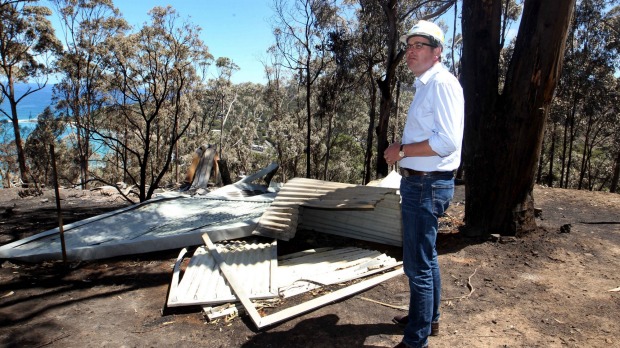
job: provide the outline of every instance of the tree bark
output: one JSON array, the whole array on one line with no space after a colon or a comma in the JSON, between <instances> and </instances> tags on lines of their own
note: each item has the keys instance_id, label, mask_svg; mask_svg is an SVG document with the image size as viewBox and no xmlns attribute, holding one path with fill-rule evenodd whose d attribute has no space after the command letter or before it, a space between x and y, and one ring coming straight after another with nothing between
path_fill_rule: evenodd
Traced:
<instances>
[{"instance_id":1,"label":"tree bark","mask_svg":"<svg viewBox=\"0 0 620 348\"><path fill-rule=\"evenodd\" d=\"M565 41L574 8L574 1L551 0L547 1L526 0L514 51L507 74L503 94L498 93L498 66L500 51L501 1L463 0L463 65L462 81L465 97L465 116L464 161L467 178L466 193L466 235L477 236L498 233L504 235L516 235L535 229L533 190L536 167L540 153L548 109L560 74Z\"/></svg>"},{"instance_id":2,"label":"tree bark","mask_svg":"<svg viewBox=\"0 0 620 348\"><path fill-rule=\"evenodd\" d=\"M388 173L388 166L383 154L389 144L388 137L388 131L389 121L393 108L393 100L392 96L395 84L396 69L404 57L404 51L398 52L397 48L399 40L398 31L398 4L396 0L389 0L386 4L382 3L382 7L386 16L389 29L387 44L386 70L384 79L376 81L380 94L379 119L376 129L377 142L376 171L378 177L385 177Z\"/></svg>"},{"instance_id":3,"label":"tree bark","mask_svg":"<svg viewBox=\"0 0 620 348\"><path fill-rule=\"evenodd\" d=\"M547 177L547 186L549 187L553 187L554 171L555 150L556 140L556 131L557 125L555 122L553 125L551 137L551 145L549 151L549 171Z\"/></svg>"},{"instance_id":4,"label":"tree bark","mask_svg":"<svg viewBox=\"0 0 620 348\"><path fill-rule=\"evenodd\" d=\"M371 164L372 158L373 136L373 131L375 123L375 116L376 114L375 109L376 103L377 89L373 79L372 69L368 69L367 74L369 78L370 101L369 112L369 123L367 135L367 140L365 153L364 176L364 185L368 184L371 180Z\"/></svg>"},{"instance_id":5,"label":"tree bark","mask_svg":"<svg viewBox=\"0 0 620 348\"><path fill-rule=\"evenodd\" d=\"M611 181L610 188L610 192L613 193L617 192L617 189L620 176L620 151L618 151L616 157L614 165L613 175Z\"/></svg>"},{"instance_id":6,"label":"tree bark","mask_svg":"<svg viewBox=\"0 0 620 348\"><path fill-rule=\"evenodd\" d=\"M11 119L14 132L16 150L17 152L18 162L20 173L21 181L26 185L29 181L29 173L28 168L26 164L26 159L19 127L17 112L17 104L13 100L9 100L11 109L11 114L13 115Z\"/></svg>"}]
</instances>

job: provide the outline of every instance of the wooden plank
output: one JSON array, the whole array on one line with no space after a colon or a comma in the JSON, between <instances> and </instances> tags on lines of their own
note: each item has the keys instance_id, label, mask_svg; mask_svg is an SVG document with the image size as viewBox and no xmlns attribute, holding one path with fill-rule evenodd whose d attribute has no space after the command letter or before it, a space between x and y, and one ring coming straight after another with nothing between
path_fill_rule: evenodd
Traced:
<instances>
[{"instance_id":1,"label":"wooden plank","mask_svg":"<svg viewBox=\"0 0 620 348\"><path fill-rule=\"evenodd\" d=\"M315 298L309 301L283 310L267 316L260 319L260 324L257 328L263 328L302 314L306 313L315 309L334 302L349 296L366 290L394 277L404 274L404 273L401 267L400 269L392 271L352 285L325 295Z\"/></svg>"},{"instance_id":2,"label":"wooden plank","mask_svg":"<svg viewBox=\"0 0 620 348\"><path fill-rule=\"evenodd\" d=\"M260 327L261 317L257 310L255 308L244 288L243 283L236 279L233 269L226 263L219 253L207 234L203 234L203 239L207 249L211 256L215 259L219 266L221 271L226 278L237 298L243 305L257 327Z\"/></svg>"}]
</instances>

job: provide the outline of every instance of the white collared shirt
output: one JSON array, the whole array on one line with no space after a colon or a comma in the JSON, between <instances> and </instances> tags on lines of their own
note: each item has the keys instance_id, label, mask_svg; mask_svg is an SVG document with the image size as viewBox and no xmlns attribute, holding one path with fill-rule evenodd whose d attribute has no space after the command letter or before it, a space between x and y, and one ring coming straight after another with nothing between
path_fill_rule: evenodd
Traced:
<instances>
[{"instance_id":1,"label":"white collared shirt","mask_svg":"<svg viewBox=\"0 0 620 348\"><path fill-rule=\"evenodd\" d=\"M416 157L406 157L400 160L400 167L424 171L450 171L455 170L460 166L464 123L464 100L462 88L458 81L441 63L437 63L417 78L414 84L415 90L414 98L409 108L407 118L402 137L402 143L405 144L421 142L428 139L430 147L440 156Z\"/></svg>"}]
</instances>

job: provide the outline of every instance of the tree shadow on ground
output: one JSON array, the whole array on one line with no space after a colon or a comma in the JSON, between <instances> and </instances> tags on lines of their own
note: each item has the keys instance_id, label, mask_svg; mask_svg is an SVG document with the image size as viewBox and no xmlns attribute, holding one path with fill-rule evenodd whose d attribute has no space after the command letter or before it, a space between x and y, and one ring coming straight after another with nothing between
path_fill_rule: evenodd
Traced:
<instances>
[{"instance_id":1,"label":"tree shadow on ground","mask_svg":"<svg viewBox=\"0 0 620 348\"><path fill-rule=\"evenodd\" d=\"M171 256L166 253L141 254L141 260L114 258L80 263L72 265L66 265L61 262L45 262L40 264L14 263L7 261L2 265L4 277L9 273L14 273L13 279L2 283L3 293L10 293L15 294L0 301L0 326L24 323L55 309L69 306L99 298L115 297L139 289L159 287L170 282L170 273L150 264L157 261L163 256ZM87 290L96 292L83 292Z\"/></svg>"},{"instance_id":2,"label":"tree shadow on ground","mask_svg":"<svg viewBox=\"0 0 620 348\"><path fill-rule=\"evenodd\" d=\"M368 337L380 335L402 335L402 328L391 323L373 324L361 324L357 325L351 324L338 325L339 317L333 313L316 318L311 318L301 321L290 330L282 331L264 331L254 336L241 347L373 347L366 343Z\"/></svg>"}]
</instances>

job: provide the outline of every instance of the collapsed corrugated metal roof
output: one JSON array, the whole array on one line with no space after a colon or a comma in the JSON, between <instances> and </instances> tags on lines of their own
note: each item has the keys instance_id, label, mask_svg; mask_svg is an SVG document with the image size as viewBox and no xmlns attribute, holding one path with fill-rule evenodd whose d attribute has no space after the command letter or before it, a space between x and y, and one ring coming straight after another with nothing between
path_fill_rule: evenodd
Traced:
<instances>
[{"instance_id":1,"label":"collapsed corrugated metal roof","mask_svg":"<svg viewBox=\"0 0 620 348\"><path fill-rule=\"evenodd\" d=\"M400 211L398 206L400 199L395 188L356 185L301 178L293 178L281 187L273 202L260 219L257 227L253 234L284 240L289 240L293 238L300 222L307 228L314 228L322 232L346 235L357 229L360 233L350 237L368 240L379 241L394 245L401 245ZM344 225L339 222L335 225L329 225L332 221L337 222L335 217L340 216L345 210L351 218ZM357 227L354 220L361 221L367 217L371 217ZM384 232L390 234L390 238L373 238L382 236ZM393 222L393 224L386 226L386 222ZM315 227L315 223L324 225ZM369 238L362 238L367 234ZM376 209L379 204L381 209ZM299 211L303 208L304 212Z\"/></svg>"},{"instance_id":2,"label":"collapsed corrugated metal roof","mask_svg":"<svg viewBox=\"0 0 620 348\"><path fill-rule=\"evenodd\" d=\"M272 325L290 318L307 312L345 297L365 290L393 277L404 274L402 268L397 269L362 281L311 300L266 316L261 316L257 310L248 293L243 279L235 271L233 267L226 262L207 234L203 234L203 238L208 252L214 259L236 296L250 316L252 320L258 328ZM401 265L397 261L390 266L386 266L382 271Z\"/></svg>"},{"instance_id":3,"label":"collapsed corrugated metal roof","mask_svg":"<svg viewBox=\"0 0 620 348\"><path fill-rule=\"evenodd\" d=\"M252 240L240 240L216 243L215 247L225 262L233 271L236 277L243 280L243 286L250 299L264 299L276 297L291 297L324 286L340 283L371 275L401 264L393 258L377 251L354 247L313 249L282 256L276 259L276 242L268 243ZM182 250L175 265L167 302L168 307L175 307L193 305L211 305L238 301L215 260L205 247L200 247L195 251L184 270L182 265L187 249Z\"/></svg>"},{"instance_id":4,"label":"collapsed corrugated metal roof","mask_svg":"<svg viewBox=\"0 0 620 348\"><path fill-rule=\"evenodd\" d=\"M171 198L153 199L137 205L121 209L63 226L68 260L88 260L148 252L173 249L202 244L201 235L207 231L214 240L234 239L249 236L254 229L260 217L273 200L273 193L241 199L226 200L221 198L177 196ZM62 258L62 252L59 229L56 228L0 247L0 258L11 258L34 262Z\"/></svg>"}]
</instances>

